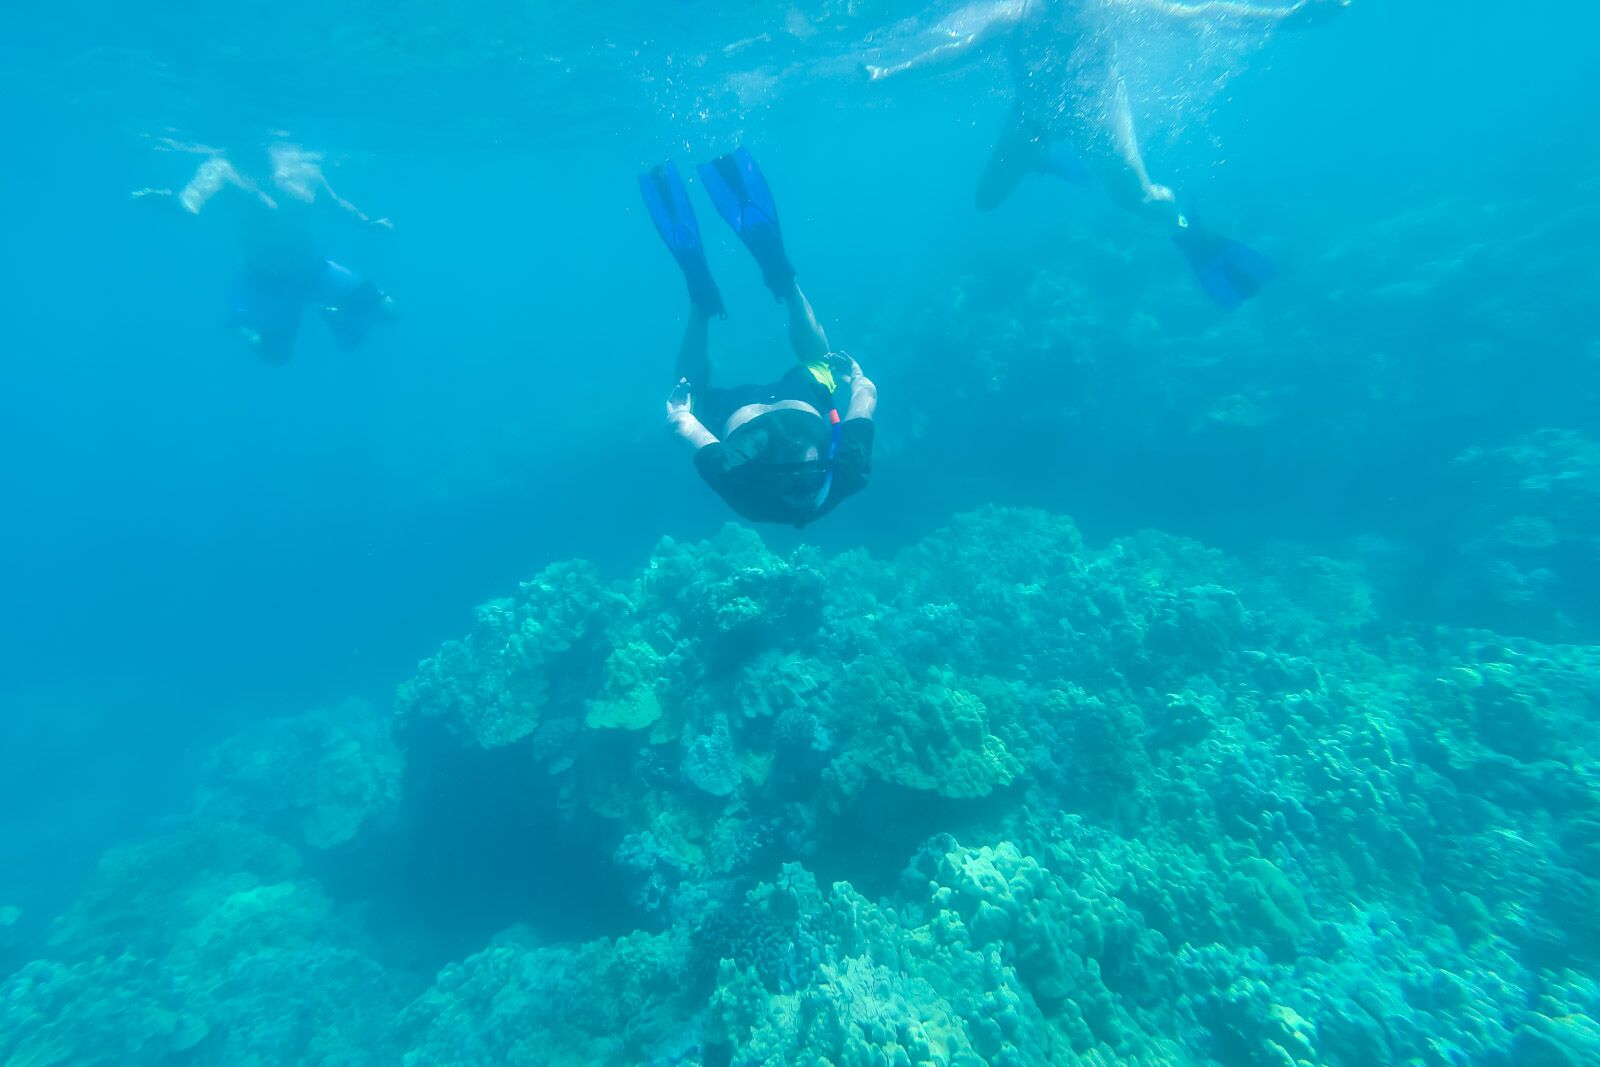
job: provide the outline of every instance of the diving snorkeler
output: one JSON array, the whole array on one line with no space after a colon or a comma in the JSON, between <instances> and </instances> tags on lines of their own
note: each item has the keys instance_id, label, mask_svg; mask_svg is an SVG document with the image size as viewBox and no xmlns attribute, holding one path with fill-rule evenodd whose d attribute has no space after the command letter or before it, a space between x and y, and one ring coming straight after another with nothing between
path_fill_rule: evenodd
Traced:
<instances>
[{"instance_id":1,"label":"diving snorkeler","mask_svg":"<svg viewBox=\"0 0 1600 1067\"><path fill-rule=\"evenodd\" d=\"M750 152L741 148L697 169L717 209L758 262L766 285L788 309L790 342L799 363L774 384L713 388L708 348L710 317L726 317L721 295L709 270L695 217L681 175L670 161L640 176L640 186L649 214L689 283L690 319L678 357L678 385L666 404L669 422L678 436L694 450L694 463L701 476L738 514L752 521L806 526L864 487L869 473L877 389L849 355L832 350L787 258L771 193ZM842 417L834 394L846 396Z\"/></svg>"},{"instance_id":2,"label":"diving snorkeler","mask_svg":"<svg viewBox=\"0 0 1600 1067\"><path fill-rule=\"evenodd\" d=\"M864 67L869 79L876 80L969 57L991 43L1003 46L1016 84L1011 114L981 177L976 199L980 210L991 210L1006 200L1028 173L1049 174L1082 184L1097 180L1121 207L1164 225L1188 260L1205 292L1218 304L1230 310L1257 293L1272 272L1267 260L1247 247L1205 229L1179 209L1174 190L1151 179L1140 150L1125 83L1118 67L1115 42L1096 18L1097 11L1133 10L1176 22L1222 24L1231 22L1307 26L1326 20L1348 5L1349 0L1299 0L1288 7L1264 7L1240 0L1197 0L1191 4L1166 0L987 0L962 8L931 31L941 42L902 62Z\"/></svg>"},{"instance_id":3,"label":"diving snorkeler","mask_svg":"<svg viewBox=\"0 0 1600 1067\"><path fill-rule=\"evenodd\" d=\"M221 154L212 154L199 165L188 184L176 193L169 189L140 189L133 197L172 204L186 214L198 216L210 203L228 217L240 240L244 267L232 284L227 322L269 363L288 362L305 308L317 307L339 347L351 350L363 340L375 322L395 317L395 302L373 284L323 254L312 231L313 206L323 200L338 207L344 215L372 227L392 229L389 219L372 219L337 194L322 171L320 154L279 142L267 148L263 180L246 175Z\"/></svg>"}]
</instances>

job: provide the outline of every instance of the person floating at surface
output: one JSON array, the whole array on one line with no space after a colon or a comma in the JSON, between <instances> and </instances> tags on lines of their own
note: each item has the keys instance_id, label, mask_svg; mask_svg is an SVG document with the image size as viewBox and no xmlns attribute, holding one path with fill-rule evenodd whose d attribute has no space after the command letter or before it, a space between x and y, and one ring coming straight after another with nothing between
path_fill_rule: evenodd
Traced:
<instances>
[{"instance_id":1,"label":"person floating at surface","mask_svg":"<svg viewBox=\"0 0 1600 1067\"><path fill-rule=\"evenodd\" d=\"M769 290L788 308L790 341L799 364L773 384L712 388L708 343L710 318L726 316L721 296L709 270L694 213L680 173L670 161L640 176L640 187L653 222L687 278L691 305L689 322L678 357L679 384L667 403L667 417L676 434L694 450L694 463L701 476L738 514L752 521L806 526L864 487L869 474L877 388L848 354L833 351L786 255L772 195L750 152L742 148L699 167L699 175L718 210L756 259ZM842 416L834 394L847 396Z\"/></svg>"},{"instance_id":2,"label":"person floating at surface","mask_svg":"<svg viewBox=\"0 0 1600 1067\"><path fill-rule=\"evenodd\" d=\"M358 346L375 322L395 317L395 302L373 284L323 254L313 232L311 215L317 202L333 203L346 216L378 228L393 229L388 219L372 219L335 192L321 169L321 155L282 142L268 147L263 181L245 175L221 154L209 154L183 189L140 189L133 197L172 204L186 214L197 216L213 201L230 220L240 239L244 267L231 286L228 322L266 361L281 365L289 360L305 307L318 307L338 346L347 350Z\"/></svg>"},{"instance_id":3,"label":"person floating at surface","mask_svg":"<svg viewBox=\"0 0 1600 1067\"><path fill-rule=\"evenodd\" d=\"M1166 227L1194 270L1203 289L1219 305L1230 310L1257 293L1273 272L1265 259L1246 246L1209 231L1179 209L1174 190L1151 179L1142 156L1114 40L1096 18L1108 11L1133 10L1171 21L1217 25L1254 23L1301 27L1320 22L1347 6L1350 0L1300 0L1287 7L1265 7L1235 0L1197 0L1191 4L1161 0L987 0L962 8L930 31L938 43L901 62L863 67L872 81L973 56L990 43L1003 46L1016 86L1011 114L981 177L976 199L980 210L991 210L1006 200L1028 173L1045 173L1083 184L1098 180L1120 206Z\"/></svg>"}]
</instances>

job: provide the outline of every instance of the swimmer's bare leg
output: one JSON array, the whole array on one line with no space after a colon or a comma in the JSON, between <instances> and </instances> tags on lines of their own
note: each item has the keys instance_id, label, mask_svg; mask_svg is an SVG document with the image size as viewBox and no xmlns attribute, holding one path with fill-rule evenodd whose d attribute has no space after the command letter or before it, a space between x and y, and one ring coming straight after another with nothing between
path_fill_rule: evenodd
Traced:
<instances>
[{"instance_id":1,"label":"swimmer's bare leg","mask_svg":"<svg viewBox=\"0 0 1600 1067\"><path fill-rule=\"evenodd\" d=\"M1120 75L1114 74L1115 86L1110 118L1113 141L1121 166L1106 175L1106 187L1113 199L1125 209L1170 227L1178 227L1180 218L1173 190L1168 186L1156 183L1150 177L1141 152L1126 87Z\"/></svg>"},{"instance_id":2,"label":"swimmer's bare leg","mask_svg":"<svg viewBox=\"0 0 1600 1067\"><path fill-rule=\"evenodd\" d=\"M788 312L788 323L790 343L799 363L808 366L823 363L831 350L826 334L817 319L808 300L796 280L785 295L785 302Z\"/></svg>"},{"instance_id":3,"label":"swimmer's bare leg","mask_svg":"<svg viewBox=\"0 0 1600 1067\"><path fill-rule=\"evenodd\" d=\"M1145 167L1139 147L1125 88L1119 77L1113 103L1112 130L1117 152L1116 165L1105 177L1107 190L1123 208L1161 225L1187 259L1202 289L1222 310L1234 310L1259 292L1273 274L1270 262L1250 248L1197 225L1180 212L1172 189L1152 181Z\"/></svg>"},{"instance_id":4,"label":"swimmer's bare leg","mask_svg":"<svg viewBox=\"0 0 1600 1067\"><path fill-rule=\"evenodd\" d=\"M1350 5L1350 0L1302 0L1285 7L1266 7L1238 0L1204 0L1192 3L1178 2L1174 0L1113 0L1119 5L1152 11L1176 20L1189 21L1213 21L1238 20L1281 24L1298 27L1310 26L1328 20Z\"/></svg>"},{"instance_id":5,"label":"swimmer's bare leg","mask_svg":"<svg viewBox=\"0 0 1600 1067\"><path fill-rule=\"evenodd\" d=\"M973 37L939 45L902 62L888 65L863 64L862 70L872 82L957 60L977 43Z\"/></svg>"}]
</instances>

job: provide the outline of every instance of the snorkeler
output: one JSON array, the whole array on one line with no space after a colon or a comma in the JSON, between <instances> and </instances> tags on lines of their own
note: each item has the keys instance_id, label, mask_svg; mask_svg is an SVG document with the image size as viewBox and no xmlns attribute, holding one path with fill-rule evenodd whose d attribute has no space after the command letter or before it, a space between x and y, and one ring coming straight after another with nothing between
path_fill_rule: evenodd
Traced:
<instances>
[{"instance_id":1,"label":"snorkeler","mask_svg":"<svg viewBox=\"0 0 1600 1067\"><path fill-rule=\"evenodd\" d=\"M335 205L346 216L381 229L393 228L388 219L372 219L336 193L321 169L321 155L281 142L267 149L264 180L245 175L220 153L210 153L183 189L140 189L133 197L173 204L185 214L197 216L213 201L229 219L241 243L243 268L231 287L227 324L269 363L288 362L305 308L317 307L337 344L347 350L359 345L375 322L395 317L395 302L372 283L323 255L312 231L313 206L322 201Z\"/></svg>"},{"instance_id":2,"label":"snorkeler","mask_svg":"<svg viewBox=\"0 0 1600 1067\"><path fill-rule=\"evenodd\" d=\"M709 320L726 315L720 293L709 271L695 216L680 174L670 161L640 176L640 186L649 214L689 283L690 319L678 357L679 384L667 402L667 416L676 434L694 450L694 464L703 478L738 514L752 521L806 526L864 487L869 473L877 388L848 354L833 351L787 259L770 190L749 151L742 148L698 168L701 180L719 211L757 261L767 286L788 309L790 342L799 363L774 384L713 388L708 350ZM846 397L842 416L833 396L838 392Z\"/></svg>"},{"instance_id":3,"label":"snorkeler","mask_svg":"<svg viewBox=\"0 0 1600 1067\"><path fill-rule=\"evenodd\" d=\"M984 0L961 9L930 31L940 42L905 61L863 68L872 81L969 57L991 43L1003 46L1016 84L1011 114L980 179L977 200L980 210L991 210L1006 200L1029 173L1049 174L1082 184L1097 180L1120 206L1164 226L1190 263L1204 291L1221 306L1230 310L1257 293L1272 272L1265 259L1244 245L1208 231L1179 209L1174 190L1151 179L1140 150L1125 83L1119 70L1114 40L1097 18L1106 10L1132 10L1175 21L1221 25L1230 22L1306 26L1323 21L1348 5L1349 0L1300 0L1286 7L1263 7L1239 0L1197 0L1191 4L1165 0Z\"/></svg>"}]
</instances>

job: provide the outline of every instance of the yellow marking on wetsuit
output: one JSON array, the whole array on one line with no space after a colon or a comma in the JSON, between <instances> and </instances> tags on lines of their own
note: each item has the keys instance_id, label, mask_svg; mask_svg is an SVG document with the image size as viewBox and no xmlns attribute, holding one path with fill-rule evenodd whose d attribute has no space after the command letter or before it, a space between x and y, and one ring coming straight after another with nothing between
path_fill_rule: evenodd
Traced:
<instances>
[{"instance_id":1,"label":"yellow marking on wetsuit","mask_svg":"<svg viewBox=\"0 0 1600 1067\"><path fill-rule=\"evenodd\" d=\"M837 386L833 372L825 360L818 360L804 363L804 367L813 377L817 382L831 394L836 390Z\"/></svg>"}]
</instances>

